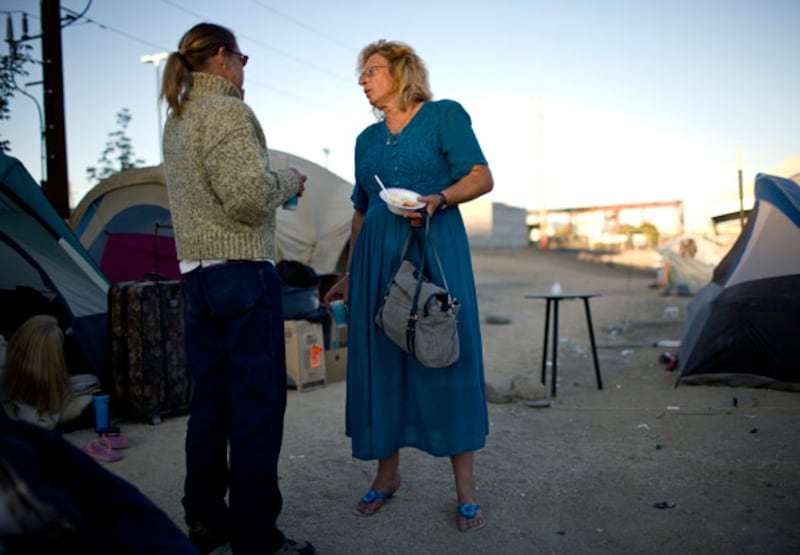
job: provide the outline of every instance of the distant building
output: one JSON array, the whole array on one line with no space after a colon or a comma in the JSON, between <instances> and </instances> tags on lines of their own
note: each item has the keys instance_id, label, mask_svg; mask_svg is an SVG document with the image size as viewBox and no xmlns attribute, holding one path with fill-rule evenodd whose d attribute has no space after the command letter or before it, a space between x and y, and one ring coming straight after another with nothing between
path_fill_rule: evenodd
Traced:
<instances>
[{"instance_id":1,"label":"distant building","mask_svg":"<svg viewBox=\"0 0 800 555\"><path fill-rule=\"evenodd\" d=\"M625 248L655 248L659 239L674 237L684 232L684 208L682 200L664 201L553 209L547 211L547 230L546 234L550 248L574 248L596 250L621 250ZM534 210L528 212L527 223L533 235L545 234L539 227L540 211Z\"/></svg>"},{"instance_id":2,"label":"distant building","mask_svg":"<svg viewBox=\"0 0 800 555\"><path fill-rule=\"evenodd\" d=\"M505 248L528 247L527 209L482 199L476 199L458 206L465 224L470 247L499 248Z\"/></svg>"}]
</instances>

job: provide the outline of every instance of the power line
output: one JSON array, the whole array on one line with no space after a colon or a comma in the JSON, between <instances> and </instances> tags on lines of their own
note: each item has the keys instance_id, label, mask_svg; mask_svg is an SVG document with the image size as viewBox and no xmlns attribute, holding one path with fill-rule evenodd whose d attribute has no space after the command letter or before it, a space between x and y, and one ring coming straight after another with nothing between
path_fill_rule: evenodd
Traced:
<instances>
[{"instance_id":1,"label":"power line","mask_svg":"<svg viewBox=\"0 0 800 555\"><path fill-rule=\"evenodd\" d=\"M252 86L269 90L286 97L294 99L304 103L316 106L336 113L345 114L343 111L295 94L295 93L262 83L253 79L248 79L248 84ZM159 51L172 51L172 49L150 42L130 33L115 28L93 19L84 17L84 24L92 24L104 30L121 36L128 39ZM205 19L201 15L182 8L176 5L175 7L201 20ZM248 39L269 49L273 49L270 46L261 44L258 40ZM340 80L340 76L319 68L315 68L330 74ZM297 58L298 61L306 65L310 65L303 61ZM173 4L167 0L162 0L164 3ZM350 84L350 80L342 80Z\"/></svg>"},{"instance_id":2,"label":"power line","mask_svg":"<svg viewBox=\"0 0 800 555\"><path fill-rule=\"evenodd\" d=\"M78 13L68 8L61 6L61 10L69 13L71 17L68 21L61 26L62 29L80 20L84 16L91 6L93 0L88 0L87 4L82 11Z\"/></svg>"},{"instance_id":3,"label":"power line","mask_svg":"<svg viewBox=\"0 0 800 555\"><path fill-rule=\"evenodd\" d=\"M162 45L156 45L156 44L145 40L124 31L114 28L90 18L85 18L85 24L92 24L104 30L124 37L157 50L169 50Z\"/></svg>"},{"instance_id":4,"label":"power line","mask_svg":"<svg viewBox=\"0 0 800 555\"><path fill-rule=\"evenodd\" d=\"M142 45L161 51L170 49L142 38L136 35L111 26L86 16L94 0L88 0L86 5L80 13L62 6L61 10L69 14L69 18L63 18L67 21L61 25L62 28L77 23L84 25L93 25L105 31L119 36ZM298 95L293 92L281 89L258 81L254 79L248 79L248 85L263 89L270 90L279 95L341 115L348 115L343 110L329 106L312 99ZM302 65L326 74L338 80L350 84L352 80L344 78L337 74L303 59L278 49L255 38L242 36L255 44L292 60ZM334 39L307 26L259 2L262 8L272 11L281 17L344 48L349 48ZM170 0L161 1L202 21L207 19L201 14L192 11Z\"/></svg>"},{"instance_id":5,"label":"power line","mask_svg":"<svg viewBox=\"0 0 800 555\"><path fill-rule=\"evenodd\" d=\"M308 25L285 14L270 6L266 5L262 2L258 0L252 0L252 2L266 10L271 12L302 28L327 40L336 45L341 47L349 52L356 50L351 46L339 41L339 40L324 33Z\"/></svg>"},{"instance_id":6,"label":"power line","mask_svg":"<svg viewBox=\"0 0 800 555\"><path fill-rule=\"evenodd\" d=\"M268 50L275 52L300 64L318 71L345 83L351 84L353 79L347 79L338 74L331 71L323 67L314 64L308 61L288 53L266 44L255 38L245 35L239 35L243 38Z\"/></svg>"},{"instance_id":7,"label":"power line","mask_svg":"<svg viewBox=\"0 0 800 555\"><path fill-rule=\"evenodd\" d=\"M64 17L60 19L64 22L60 26L62 29L73 24L81 19L90 8L93 0L88 0L87 4L80 13L65 7L59 6L60 10L69 14L69 17ZM6 11L0 11L1 14L11 15L15 13L23 14L23 37L19 42L41 38L41 35L31 36L27 35L27 19L29 16L34 19L40 19L34 14L29 14L26 10L21 9ZM10 27L7 27L7 33L10 32Z\"/></svg>"},{"instance_id":8,"label":"power line","mask_svg":"<svg viewBox=\"0 0 800 555\"><path fill-rule=\"evenodd\" d=\"M257 38L247 35L239 34L240 37L249 41L267 50L294 61L300 64L313 69L348 84L352 83L352 79L345 78L338 74L331 71L308 60L296 56L290 53L263 42ZM259 4L262 8L267 9L294 23L303 27L312 32L321 36L334 43L347 49L350 48L336 40L310 28L286 16L263 4ZM184 7L172 0L161 0L163 3L192 16L202 21L208 21L212 19Z\"/></svg>"},{"instance_id":9,"label":"power line","mask_svg":"<svg viewBox=\"0 0 800 555\"><path fill-rule=\"evenodd\" d=\"M271 90L285 96L307 104L316 106L320 108L346 116L352 115L340 109L331 107L311 99L297 95L293 93L271 86L248 77L247 81L247 85L253 85L264 89Z\"/></svg>"},{"instance_id":10,"label":"power line","mask_svg":"<svg viewBox=\"0 0 800 555\"><path fill-rule=\"evenodd\" d=\"M191 15L201 21L205 21L210 20L203 15L188 9L174 2L167 0L162 0L162 2L173 7L178 10Z\"/></svg>"}]
</instances>

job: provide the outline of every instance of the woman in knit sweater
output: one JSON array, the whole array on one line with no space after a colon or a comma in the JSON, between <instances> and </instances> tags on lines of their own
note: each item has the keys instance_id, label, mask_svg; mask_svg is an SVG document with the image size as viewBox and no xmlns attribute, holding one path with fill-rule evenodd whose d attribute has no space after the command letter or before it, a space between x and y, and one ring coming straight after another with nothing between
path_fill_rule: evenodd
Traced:
<instances>
[{"instance_id":1,"label":"woman in knit sweater","mask_svg":"<svg viewBox=\"0 0 800 555\"><path fill-rule=\"evenodd\" d=\"M243 102L244 68L249 57L241 53L234 35L224 27L202 22L188 31L165 63L161 95L168 103L168 116L163 135L164 166L179 259L184 281L187 308L185 333L188 365L193 380L193 394L186 438L186 475L183 502L191 539L206 554L229 540L234 553L315 553L311 543L287 539L275 524L283 505L277 475L286 403L286 373L280 278L275 267L275 210L294 195L303 193L305 177L295 169L271 170L264 133L251 108Z\"/></svg>"}]
</instances>

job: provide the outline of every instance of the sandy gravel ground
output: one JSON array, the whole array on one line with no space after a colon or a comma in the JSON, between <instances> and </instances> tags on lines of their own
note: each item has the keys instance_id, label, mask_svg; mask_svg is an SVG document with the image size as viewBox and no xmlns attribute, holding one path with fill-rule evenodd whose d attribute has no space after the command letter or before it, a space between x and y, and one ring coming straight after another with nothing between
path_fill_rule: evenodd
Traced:
<instances>
[{"instance_id":1,"label":"sandy gravel ground","mask_svg":"<svg viewBox=\"0 0 800 555\"><path fill-rule=\"evenodd\" d=\"M320 554L422 553L460 554L800 554L800 394L758 389L675 385L675 378L658 359L660 353L674 349L653 347L657 341L679 339L689 298L662 295L652 287L655 272L579 261L574 254L518 250L476 250L474 258L484 341L487 381L510 402L489 404L491 430L486 447L475 455L480 501L489 525L479 532L459 533L455 525L455 495L449 462L408 449L400 452L404 483L397 496L372 518L353 517L351 509L372 480L375 464L353 460L343 430L344 382L305 392L290 391L281 470L284 510L279 524L289 536L311 539ZM138 486L183 527L180 505L185 417L176 417L156 426L135 422L119 423L132 442L124 460L106 466ZM597 291L603 295L591 302L604 389L596 387L584 313L580 302L561 303L558 391L549 408L529 408L524 399L548 395L538 383L541 365L544 301L525 299L526 294L547 292L555 280L567 291ZM78 446L94 436L89 429L67 435ZM509 324L491 324L499 316L511 319Z\"/></svg>"}]
</instances>

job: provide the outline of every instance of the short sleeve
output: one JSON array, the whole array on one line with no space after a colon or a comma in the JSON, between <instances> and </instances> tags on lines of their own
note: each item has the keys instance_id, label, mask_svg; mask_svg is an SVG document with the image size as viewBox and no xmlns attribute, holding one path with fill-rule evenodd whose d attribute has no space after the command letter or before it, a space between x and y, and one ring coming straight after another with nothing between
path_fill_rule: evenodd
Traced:
<instances>
[{"instance_id":1,"label":"short sleeve","mask_svg":"<svg viewBox=\"0 0 800 555\"><path fill-rule=\"evenodd\" d=\"M362 212L366 212L369 200L367 192L364 189L357 175L356 174L355 184L350 197L355 211ZM359 168L363 154L363 147L367 144L364 138L365 131L360 134L356 139L355 156L355 168Z\"/></svg>"},{"instance_id":2,"label":"short sleeve","mask_svg":"<svg viewBox=\"0 0 800 555\"><path fill-rule=\"evenodd\" d=\"M368 202L368 197L366 193L357 181L354 187L350 198L352 199L354 210L360 212L364 212L367 210Z\"/></svg>"},{"instance_id":3,"label":"short sleeve","mask_svg":"<svg viewBox=\"0 0 800 555\"><path fill-rule=\"evenodd\" d=\"M484 156L476 136L472 128L470 116L459 103L451 100L443 100L439 102L441 107L440 134L442 149L448 161L450 169L450 177L455 181L460 179L470 171L476 164L488 164Z\"/></svg>"}]
</instances>

